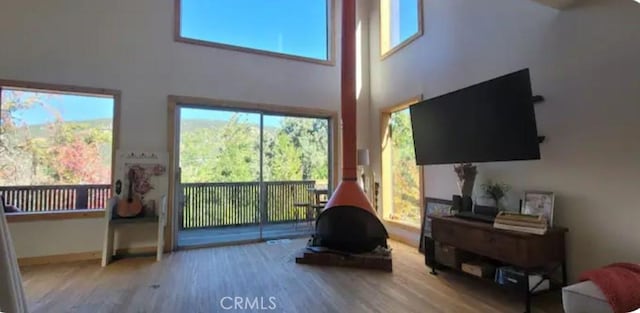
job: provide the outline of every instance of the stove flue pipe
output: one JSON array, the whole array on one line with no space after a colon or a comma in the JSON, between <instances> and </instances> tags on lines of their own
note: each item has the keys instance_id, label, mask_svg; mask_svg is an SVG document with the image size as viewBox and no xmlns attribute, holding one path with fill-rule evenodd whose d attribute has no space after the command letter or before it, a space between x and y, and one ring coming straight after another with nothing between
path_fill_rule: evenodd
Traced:
<instances>
[{"instance_id":1,"label":"stove flue pipe","mask_svg":"<svg viewBox=\"0 0 640 313\"><path fill-rule=\"evenodd\" d=\"M342 0L342 8L341 73L341 94L342 142L342 180L327 203L325 210L337 207L351 206L362 209L376 215L375 211L364 192L357 182L357 125L356 121L357 113L356 88L356 0Z\"/></svg>"}]
</instances>

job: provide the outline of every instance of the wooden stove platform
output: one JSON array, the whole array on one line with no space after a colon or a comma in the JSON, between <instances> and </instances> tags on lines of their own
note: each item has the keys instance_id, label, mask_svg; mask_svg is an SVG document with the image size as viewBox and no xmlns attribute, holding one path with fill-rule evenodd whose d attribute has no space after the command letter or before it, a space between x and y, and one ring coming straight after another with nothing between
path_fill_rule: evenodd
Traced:
<instances>
[{"instance_id":1,"label":"wooden stove platform","mask_svg":"<svg viewBox=\"0 0 640 313\"><path fill-rule=\"evenodd\" d=\"M315 252L305 248L296 256L295 262L299 264L326 266L348 267L353 268L369 269L392 272L392 256L382 256L384 255L370 253L362 254L348 254L332 252L331 251Z\"/></svg>"}]
</instances>

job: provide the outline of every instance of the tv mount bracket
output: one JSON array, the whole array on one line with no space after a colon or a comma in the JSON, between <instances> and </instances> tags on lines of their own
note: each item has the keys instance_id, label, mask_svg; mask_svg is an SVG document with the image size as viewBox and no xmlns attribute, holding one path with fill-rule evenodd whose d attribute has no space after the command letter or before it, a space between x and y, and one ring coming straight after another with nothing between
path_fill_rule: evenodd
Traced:
<instances>
[{"instance_id":1,"label":"tv mount bracket","mask_svg":"<svg viewBox=\"0 0 640 313\"><path fill-rule=\"evenodd\" d=\"M536 95L532 97L532 101L534 105L535 104L541 103L545 101L545 99L543 96L539 95ZM538 136L538 143L542 143L546 140L546 136Z\"/></svg>"}]
</instances>

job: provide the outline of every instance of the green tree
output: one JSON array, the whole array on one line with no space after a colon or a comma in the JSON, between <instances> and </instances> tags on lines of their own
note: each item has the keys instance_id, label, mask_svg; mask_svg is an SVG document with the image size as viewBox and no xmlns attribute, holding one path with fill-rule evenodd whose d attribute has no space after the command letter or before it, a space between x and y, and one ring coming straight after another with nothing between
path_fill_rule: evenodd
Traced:
<instances>
[{"instance_id":1,"label":"green tree","mask_svg":"<svg viewBox=\"0 0 640 313\"><path fill-rule=\"evenodd\" d=\"M39 163L49 170L49 176L55 179L55 183L70 184L104 184L110 182L111 164L106 163L100 151L100 145L110 145L112 136L111 130L102 130L83 123L68 123L59 119L49 126L53 133L52 144L45 150L42 145L36 148L39 153L46 150L48 157L38 155Z\"/></svg>"},{"instance_id":2,"label":"green tree","mask_svg":"<svg viewBox=\"0 0 640 313\"><path fill-rule=\"evenodd\" d=\"M392 143L393 181L393 207L392 218L399 219L403 221L418 225L420 222L420 173L419 168L416 163L409 109L392 113L390 122Z\"/></svg>"},{"instance_id":3,"label":"green tree","mask_svg":"<svg viewBox=\"0 0 640 313\"><path fill-rule=\"evenodd\" d=\"M31 135L29 126L26 121L20 118L20 112L38 106L43 106L44 97L40 95L34 94L26 97L24 92L3 89L1 97L3 102L0 105L0 184L7 185L28 185L37 179L37 158L42 154L39 149L42 145L42 140L35 138Z\"/></svg>"},{"instance_id":4,"label":"green tree","mask_svg":"<svg viewBox=\"0 0 640 313\"><path fill-rule=\"evenodd\" d=\"M259 131L255 126L246 121L244 113L233 114L229 121L221 125L212 125L208 127L192 129L182 133L181 142L181 156L182 179L185 183L208 182L228 182L257 181L259 173ZM183 124L190 123L183 120Z\"/></svg>"},{"instance_id":5,"label":"green tree","mask_svg":"<svg viewBox=\"0 0 640 313\"><path fill-rule=\"evenodd\" d=\"M25 92L5 88L2 92L2 101L0 108L0 184L7 185L75 184L88 183L109 183L110 179L112 126L101 127L89 122L65 122L58 110L46 102L55 95L45 93ZM29 124L29 120L21 118L27 111L39 107L45 109L55 121L38 125Z\"/></svg>"},{"instance_id":6,"label":"green tree","mask_svg":"<svg viewBox=\"0 0 640 313\"><path fill-rule=\"evenodd\" d=\"M265 153L268 170L265 174L266 180L273 181L302 180L302 157L299 149L295 147L291 139L286 133L281 132L276 135L275 139L268 144L268 149Z\"/></svg>"},{"instance_id":7,"label":"green tree","mask_svg":"<svg viewBox=\"0 0 640 313\"><path fill-rule=\"evenodd\" d=\"M328 180L328 121L323 119L306 118L288 117L284 117L282 124L282 131L289 136L296 149L300 151L302 164L302 179L307 180L311 179L316 180Z\"/></svg>"},{"instance_id":8,"label":"green tree","mask_svg":"<svg viewBox=\"0 0 640 313\"><path fill-rule=\"evenodd\" d=\"M221 137L222 144L218 148L220 157L217 165L221 179L228 182L233 181L256 181L259 177L259 133L256 128L246 121L240 121L240 114L235 114L222 130Z\"/></svg>"}]
</instances>

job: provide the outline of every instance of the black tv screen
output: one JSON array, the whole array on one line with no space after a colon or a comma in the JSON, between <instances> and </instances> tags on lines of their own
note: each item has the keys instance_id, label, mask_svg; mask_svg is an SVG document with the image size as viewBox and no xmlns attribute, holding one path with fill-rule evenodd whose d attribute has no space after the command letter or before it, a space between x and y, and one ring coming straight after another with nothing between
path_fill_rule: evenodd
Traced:
<instances>
[{"instance_id":1,"label":"black tv screen","mask_svg":"<svg viewBox=\"0 0 640 313\"><path fill-rule=\"evenodd\" d=\"M533 160L540 159L540 153L534 108L533 104L529 70L525 69L447 94L412 105L410 111L417 165L523 160Z\"/></svg>"}]
</instances>

